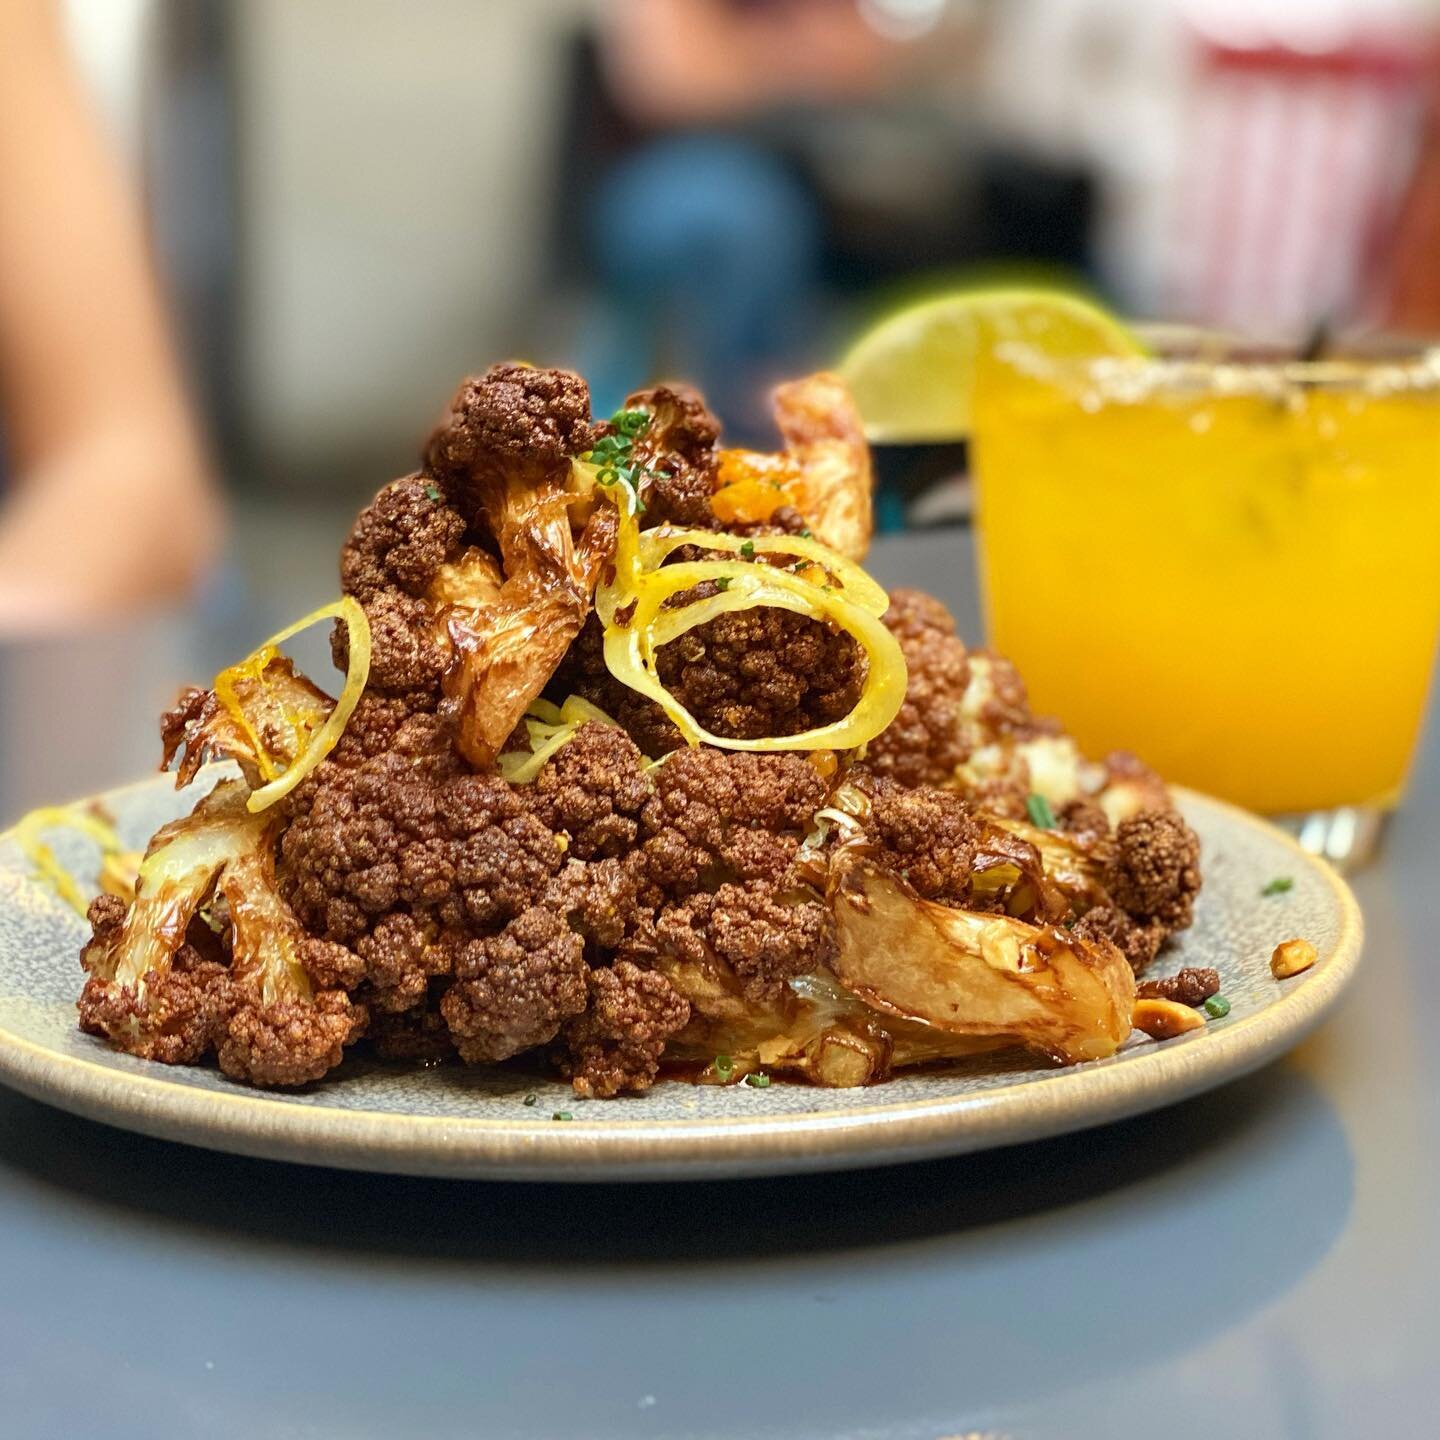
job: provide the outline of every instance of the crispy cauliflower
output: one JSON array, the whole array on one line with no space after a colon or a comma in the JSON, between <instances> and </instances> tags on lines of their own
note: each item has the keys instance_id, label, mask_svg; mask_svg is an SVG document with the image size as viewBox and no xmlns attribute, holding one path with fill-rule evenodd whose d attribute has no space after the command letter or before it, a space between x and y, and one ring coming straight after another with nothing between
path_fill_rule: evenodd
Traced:
<instances>
[{"instance_id":1,"label":"crispy cauliflower","mask_svg":"<svg viewBox=\"0 0 1440 1440\"><path fill-rule=\"evenodd\" d=\"M332 652L357 670L337 703L271 645L182 696L161 722L163 760L189 785L212 758L237 767L150 843L135 888L91 903L80 1026L131 1054L168 1063L214 1062L230 1077L266 1087L308 1084L333 1071L356 1044L396 1063L552 1064L586 1097L644 1092L668 1066L716 1084L777 1072L828 1085L870 1084L901 1068L1018 1043L1069 1062L1111 1053L1127 1032L1134 977L1193 915L1199 847L1155 775L1125 755L1092 765L1056 724L1032 716L1020 677L1001 657L967 649L940 603L897 589L885 618L909 670L897 719L862 752L785 750L784 738L844 719L866 695L883 597L871 584L867 651L836 620L836 603L796 610L724 602L655 652L659 683L725 745L689 748L659 705L610 674L594 595L620 567L616 545L665 524L700 533L669 539L682 565L720 539L741 560L775 565L826 589L865 548L871 525L869 464L852 405L834 376L783 386L775 406L786 449L772 457L718 448L720 426L696 393L678 385L637 391L612 421L593 419L585 382L566 372L506 364L464 381L425 448L420 469L385 486L357 519L340 553L341 601ZM830 545L818 564L780 546L756 558L755 537L811 535ZM1211 977L1185 970L1170 989L1197 995ZM711 579L690 590L711 601L731 582Z\"/></svg>"}]
</instances>

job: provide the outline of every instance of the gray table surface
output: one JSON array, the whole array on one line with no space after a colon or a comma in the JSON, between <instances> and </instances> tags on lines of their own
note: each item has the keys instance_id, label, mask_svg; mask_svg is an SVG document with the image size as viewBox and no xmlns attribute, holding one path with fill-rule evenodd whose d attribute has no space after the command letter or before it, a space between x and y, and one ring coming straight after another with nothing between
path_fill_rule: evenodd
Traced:
<instances>
[{"instance_id":1,"label":"gray table surface","mask_svg":"<svg viewBox=\"0 0 1440 1440\"><path fill-rule=\"evenodd\" d=\"M1369 928L1366 965L1345 1007L1284 1062L1182 1106L1087 1134L946 1162L809 1178L685 1186L565 1188L372 1177L233 1158L129 1136L0 1091L0 1437L533 1437L1014 1437L1395 1437L1439 1434L1440 1254L1436 1177L1440 980L1432 936L1440 922L1440 749L1430 743L1381 862L1357 881ZM153 704L178 677L213 670L215 628L189 616L58 646L0 650L0 821L32 803L142 773L153 761ZM882 580L920 584L946 597L976 634L970 543L955 533L880 543L872 561ZM271 605L315 603L332 574L333 536L315 539L312 567ZM238 625L258 639L271 615Z\"/></svg>"}]
</instances>

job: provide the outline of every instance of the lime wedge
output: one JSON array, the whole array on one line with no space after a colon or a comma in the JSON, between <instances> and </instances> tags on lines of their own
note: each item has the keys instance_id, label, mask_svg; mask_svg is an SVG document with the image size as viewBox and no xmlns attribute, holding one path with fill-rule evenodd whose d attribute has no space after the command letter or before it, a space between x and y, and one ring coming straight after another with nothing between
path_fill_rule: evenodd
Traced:
<instances>
[{"instance_id":1,"label":"lime wedge","mask_svg":"<svg viewBox=\"0 0 1440 1440\"><path fill-rule=\"evenodd\" d=\"M914 443L947 442L965 438L971 430L971 395L977 366L996 345L1009 341L1024 342L1055 358L1143 355L1146 349L1118 320L1093 304L1066 292L1031 289L976 289L930 299L888 316L859 339L845 357L840 370L851 389L871 440Z\"/></svg>"}]
</instances>

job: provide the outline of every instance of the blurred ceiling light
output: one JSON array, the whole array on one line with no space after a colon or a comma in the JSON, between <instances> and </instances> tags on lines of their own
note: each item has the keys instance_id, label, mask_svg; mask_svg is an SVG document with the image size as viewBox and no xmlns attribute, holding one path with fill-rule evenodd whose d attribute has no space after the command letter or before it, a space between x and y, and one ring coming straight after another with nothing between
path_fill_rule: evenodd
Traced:
<instances>
[{"instance_id":1,"label":"blurred ceiling light","mask_svg":"<svg viewBox=\"0 0 1440 1440\"><path fill-rule=\"evenodd\" d=\"M877 33L887 39L898 41L914 40L933 30L938 24L946 8L947 0L858 0L858 10L864 21Z\"/></svg>"}]
</instances>

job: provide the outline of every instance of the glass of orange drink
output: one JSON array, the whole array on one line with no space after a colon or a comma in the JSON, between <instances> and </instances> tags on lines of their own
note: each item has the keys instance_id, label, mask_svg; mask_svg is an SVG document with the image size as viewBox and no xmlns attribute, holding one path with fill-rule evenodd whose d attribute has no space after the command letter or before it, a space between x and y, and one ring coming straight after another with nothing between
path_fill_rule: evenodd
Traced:
<instances>
[{"instance_id":1,"label":"glass of orange drink","mask_svg":"<svg viewBox=\"0 0 1440 1440\"><path fill-rule=\"evenodd\" d=\"M1168 778L1293 821L1307 846L1343 863L1362 860L1403 789L1422 722L1440 623L1440 353L1364 360L1289 361L1261 358L1056 357L1017 341L997 346L977 371L972 424L982 582L990 644L1017 662L1038 711L1061 714L1083 746L1098 753L1121 745L1138 753Z\"/></svg>"}]
</instances>

